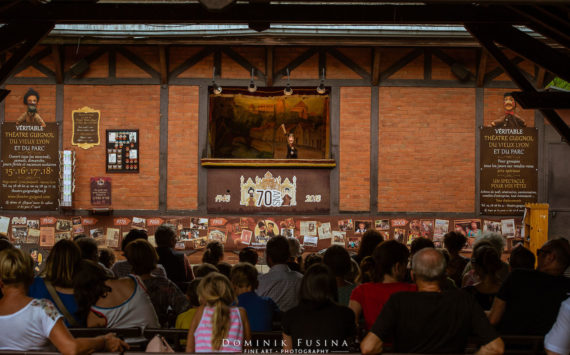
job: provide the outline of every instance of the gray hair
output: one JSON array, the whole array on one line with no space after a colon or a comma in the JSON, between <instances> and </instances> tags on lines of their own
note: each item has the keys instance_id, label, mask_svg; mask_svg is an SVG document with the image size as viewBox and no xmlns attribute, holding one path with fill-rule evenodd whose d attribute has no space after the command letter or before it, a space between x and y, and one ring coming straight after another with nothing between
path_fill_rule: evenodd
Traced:
<instances>
[{"instance_id":1,"label":"gray hair","mask_svg":"<svg viewBox=\"0 0 570 355\"><path fill-rule=\"evenodd\" d=\"M499 255L499 257L503 253L505 246L506 242L504 237L499 233L495 232L487 232L489 231L482 233L482 235L478 241L474 244L473 249L473 250L477 249L479 243L485 241L490 243L492 247L496 250Z\"/></svg>"},{"instance_id":2,"label":"gray hair","mask_svg":"<svg viewBox=\"0 0 570 355\"><path fill-rule=\"evenodd\" d=\"M286 239L289 245L290 255L290 256L296 258L301 255L303 251L297 238L291 237L290 237Z\"/></svg>"},{"instance_id":3,"label":"gray hair","mask_svg":"<svg viewBox=\"0 0 570 355\"><path fill-rule=\"evenodd\" d=\"M424 248L413 255L412 262L412 268L415 278L430 282L441 280L445 274L446 266L445 258L442 253L433 248Z\"/></svg>"}]
</instances>

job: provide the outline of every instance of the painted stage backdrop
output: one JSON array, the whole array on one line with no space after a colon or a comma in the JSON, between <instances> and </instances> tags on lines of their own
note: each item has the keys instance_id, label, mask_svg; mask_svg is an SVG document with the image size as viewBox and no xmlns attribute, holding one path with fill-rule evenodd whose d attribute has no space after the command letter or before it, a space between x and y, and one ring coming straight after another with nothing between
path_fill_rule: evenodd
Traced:
<instances>
[{"instance_id":1,"label":"painted stage backdrop","mask_svg":"<svg viewBox=\"0 0 570 355\"><path fill-rule=\"evenodd\" d=\"M310 89L295 88L294 93L288 96L284 95L282 89L270 88L271 90L259 88L257 92L251 94L245 88L225 89L222 95L210 95L210 113L208 129L209 135L210 158L239 158L243 159L260 158L286 158L287 138L284 133L294 133L299 158L308 159L321 159L328 158L328 153L329 95L315 95L314 87ZM286 127L284 132L282 126Z\"/></svg>"}]
</instances>

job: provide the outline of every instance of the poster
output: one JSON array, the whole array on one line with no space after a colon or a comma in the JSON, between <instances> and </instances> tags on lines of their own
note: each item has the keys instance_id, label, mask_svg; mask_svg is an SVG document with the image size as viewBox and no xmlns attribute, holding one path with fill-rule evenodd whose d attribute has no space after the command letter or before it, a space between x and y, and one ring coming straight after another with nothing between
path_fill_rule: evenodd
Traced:
<instances>
[{"instance_id":1,"label":"poster","mask_svg":"<svg viewBox=\"0 0 570 355\"><path fill-rule=\"evenodd\" d=\"M91 204L94 206L111 206L112 202L111 195L111 177L90 177L91 199Z\"/></svg>"},{"instance_id":2,"label":"poster","mask_svg":"<svg viewBox=\"0 0 570 355\"><path fill-rule=\"evenodd\" d=\"M57 210L59 206L58 202L59 196L59 142L58 125L54 123L46 123L46 127L35 125L16 124L15 122L3 122L2 127L1 143L2 147L2 161L1 178L2 188L0 192L0 209L11 210Z\"/></svg>"},{"instance_id":3,"label":"poster","mask_svg":"<svg viewBox=\"0 0 570 355\"><path fill-rule=\"evenodd\" d=\"M77 146L83 149L88 149L100 144L99 124L100 124L100 110L94 110L88 107L84 107L80 109L72 111L72 145Z\"/></svg>"},{"instance_id":4,"label":"poster","mask_svg":"<svg viewBox=\"0 0 570 355\"><path fill-rule=\"evenodd\" d=\"M106 146L107 155L106 162L106 169L107 173L139 173L139 130L107 130L106 133L107 137Z\"/></svg>"},{"instance_id":5,"label":"poster","mask_svg":"<svg viewBox=\"0 0 570 355\"><path fill-rule=\"evenodd\" d=\"M523 214L525 203L536 203L538 186L538 144L537 129L524 127L515 128L481 127L480 153L481 157L480 170L480 211L482 215L511 216Z\"/></svg>"}]
</instances>

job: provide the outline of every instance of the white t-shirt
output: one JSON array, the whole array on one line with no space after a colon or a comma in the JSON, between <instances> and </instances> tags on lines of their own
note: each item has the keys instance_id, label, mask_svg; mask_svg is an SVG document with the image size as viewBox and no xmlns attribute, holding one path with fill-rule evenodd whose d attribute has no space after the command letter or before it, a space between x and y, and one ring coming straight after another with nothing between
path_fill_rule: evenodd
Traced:
<instances>
[{"instance_id":1,"label":"white t-shirt","mask_svg":"<svg viewBox=\"0 0 570 355\"><path fill-rule=\"evenodd\" d=\"M0 316L0 350L31 351L51 351L54 349L51 345L49 338L50 333L57 321L62 316L52 302L46 299L33 299L24 307L15 313L8 315Z\"/></svg>"},{"instance_id":2,"label":"white t-shirt","mask_svg":"<svg viewBox=\"0 0 570 355\"><path fill-rule=\"evenodd\" d=\"M546 335L544 339L544 345L545 349L561 354L570 354L570 298L569 298L561 304L557 319L552 328Z\"/></svg>"}]
</instances>

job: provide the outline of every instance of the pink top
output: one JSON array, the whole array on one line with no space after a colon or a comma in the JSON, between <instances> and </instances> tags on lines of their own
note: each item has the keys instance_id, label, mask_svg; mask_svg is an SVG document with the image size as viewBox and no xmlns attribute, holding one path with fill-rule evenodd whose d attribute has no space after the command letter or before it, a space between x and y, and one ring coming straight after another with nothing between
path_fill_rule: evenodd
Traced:
<instances>
[{"instance_id":1,"label":"pink top","mask_svg":"<svg viewBox=\"0 0 570 355\"><path fill-rule=\"evenodd\" d=\"M227 336L223 338L221 348L217 350L213 350L211 345L212 337L212 318L215 308L206 306L204 309L200 322L194 334L195 340L195 352L242 352L243 346L244 332L240 312L238 307L230 307L230 327Z\"/></svg>"}]
</instances>

